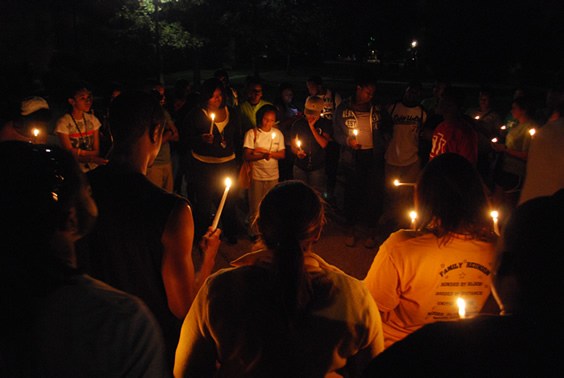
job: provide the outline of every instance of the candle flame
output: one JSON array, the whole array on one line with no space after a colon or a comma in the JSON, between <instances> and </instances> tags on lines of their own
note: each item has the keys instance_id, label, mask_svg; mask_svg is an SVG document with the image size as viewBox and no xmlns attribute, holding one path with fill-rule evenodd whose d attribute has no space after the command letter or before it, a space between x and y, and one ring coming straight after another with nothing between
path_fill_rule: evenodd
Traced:
<instances>
[{"instance_id":1,"label":"candle flame","mask_svg":"<svg viewBox=\"0 0 564 378\"><path fill-rule=\"evenodd\" d=\"M272 139L275 139L276 134L273 132L272 135Z\"/></svg>"},{"instance_id":2,"label":"candle flame","mask_svg":"<svg viewBox=\"0 0 564 378\"><path fill-rule=\"evenodd\" d=\"M33 130L33 134L36 138L37 137L39 133L39 129L35 128Z\"/></svg>"},{"instance_id":3,"label":"candle flame","mask_svg":"<svg viewBox=\"0 0 564 378\"><path fill-rule=\"evenodd\" d=\"M479 120L480 118L480 116L478 115L474 117L476 118L474 119Z\"/></svg>"},{"instance_id":4,"label":"candle flame","mask_svg":"<svg viewBox=\"0 0 564 378\"><path fill-rule=\"evenodd\" d=\"M410 216L412 220L413 223L417 217L417 215L416 211L411 211L410 214Z\"/></svg>"},{"instance_id":5,"label":"candle flame","mask_svg":"<svg viewBox=\"0 0 564 378\"><path fill-rule=\"evenodd\" d=\"M353 133L356 137L358 135L358 131L359 130L355 129L354 128Z\"/></svg>"},{"instance_id":6,"label":"candle flame","mask_svg":"<svg viewBox=\"0 0 564 378\"><path fill-rule=\"evenodd\" d=\"M502 130L506 130L507 126L506 128L506 125L503 125L499 128Z\"/></svg>"},{"instance_id":7,"label":"candle flame","mask_svg":"<svg viewBox=\"0 0 564 378\"><path fill-rule=\"evenodd\" d=\"M211 116L212 122L215 118L215 114L213 113L211 113Z\"/></svg>"},{"instance_id":8,"label":"candle flame","mask_svg":"<svg viewBox=\"0 0 564 378\"><path fill-rule=\"evenodd\" d=\"M231 181L230 178L226 178L225 183L225 184L228 189L231 185Z\"/></svg>"},{"instance_id":9,"label":"candle flame","mask_svg":"<svg viewBox=\"0 0 564 378\"><path fill-rule=\"evenodd\" d=\"M529 132L531 136L534 136L536 132L536 129L532 128L533 129L529 129Z\"/></svg>"},{"instance_id":10,"label":"candle flame","mask_svg":"<svg viewBox=\"0 0 564 378\"><path fill-rule=\"evenodd\" d=\"M494 137L494 139L493 137L491 141L494 143L497 143L498 141L498 139Z\"/></svg>"},{"instance_id":11,"label":"candle flame","mask_svg":"<svg viewBox=\"0 0 564 378\"><path fill-rule=\"evenodd\" d=\"M466 305L464 300L462 298L458 298L457 300L457 304L459 309L459 314L460 318L465 318L466 314L466 310L465 309Z\"/></svg>"},{"instance_id":12,"label":"candle flame","mask_svg":"<svg viewBox=\"0 0 564 378\"><path fill-rule=\"evenodd\" d=\"M302 147L301 146L301 141L298 140L297 143L298 148Z\"/></svg>"},{"instance_id":13,"label":"candle flame","mask_svg":"<svg viewBox=\"0 0 564 378\"><path fill-rule=\"evenodd\" d=\"M394 180L394 185L397 186L401 185L400 184L399 180L397 179Z\"/></svg>"},{"instance_id":14,"label":"candle flame","mask_svg":"<svg viewBox=\"0 0 564 378\"><path fill-rule=\"evenodd\" d=\"M492 211L490 214L493 219L496 220L498 219L499 213L496 211Z\"/></svg>"}]
</instances>

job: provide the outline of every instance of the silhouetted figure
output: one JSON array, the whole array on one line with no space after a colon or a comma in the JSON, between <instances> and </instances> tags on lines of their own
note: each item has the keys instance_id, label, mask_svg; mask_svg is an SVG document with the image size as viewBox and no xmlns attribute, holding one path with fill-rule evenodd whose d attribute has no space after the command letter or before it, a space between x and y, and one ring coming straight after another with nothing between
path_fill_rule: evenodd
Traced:
<instances>
[{"instance_id":1,"label":"silhouetted figure","mask_svg":"<svg viewBox=\"0 0 564 378\"><path fill-rule=\"evenodd\" d=\"M97 208L90 194L88 182L70 153L56 146L35 145L25 142L1 142L0 147L0 234L2 244L0 270L0 329L0 375L4 377L68 377L89 376L112 377L125 376L166 377L171 375L166 363L164 345L159 327L149 310L140 300L81 273L76 269L74 243L91 229L97 215Z\"/></svg>"}]
</instances>

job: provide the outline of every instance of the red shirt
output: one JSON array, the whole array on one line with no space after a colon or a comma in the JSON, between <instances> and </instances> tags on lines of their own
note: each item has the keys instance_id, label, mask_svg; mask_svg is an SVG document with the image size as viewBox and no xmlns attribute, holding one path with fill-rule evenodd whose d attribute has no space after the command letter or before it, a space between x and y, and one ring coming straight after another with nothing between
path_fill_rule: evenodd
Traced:
<instances>
[{"instance_id":1,"label":"red shirt","mask_svg":"<svg viewBox=\"0 0 564 378\"><path fill-rule=\"evenodd\" d=\"M430 160L441 154L449 152L456 153L464 157L473 164L477 163L478 143L478 137L476 132L470 124L464 120L458 120L454 122L449 122L445 121L439 124L433 133L432 148L429 158Z\"/></svg>"}]
</instances>

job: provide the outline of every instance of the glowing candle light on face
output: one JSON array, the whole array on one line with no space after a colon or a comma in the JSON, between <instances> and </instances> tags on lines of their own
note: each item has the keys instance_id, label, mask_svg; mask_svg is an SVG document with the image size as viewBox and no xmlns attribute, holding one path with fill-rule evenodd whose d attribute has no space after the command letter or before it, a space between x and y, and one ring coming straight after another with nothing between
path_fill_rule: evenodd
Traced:
<instances>
[{"instance_id":1,"label":"glowing candle light on face","mask_svg":"<svg viewBox=\"0 0 564 378\"><path fill-rule=\"evenodd\" d=\"M272 136L271 142L270 144L269 153L271 153L274 139L275 139L276 135L273 131Z\"/></svg>"},{"instance_id":2,"label":"glowing candle light on face","mask_svg":"<svg viewBox=\"0 0 564 378\"><path fill-rule=\"evenodd\" d=\"M411 228L412 230L416 230L416 223L417 213L415 211L411 211L410 213L411 221Z\"/></svg>"},{"instance_id":3,"label":"glowing candle light on face","mask_svg":"<svg viewBox=\"0 0 564 378\"><path fill-rule=\"evenodd\" d=\"M214 113L211 113L210 118L211 116L211 119L210 132L208 133L213 134L213 130L215 115Z\"/></svg>"},{"instance_id":4,"label":"glowing candle light on face","mask_svg":"<svg viewBox=\"0 0 564 378\"><path fill-rule=\"evenodd\" d=\"M462 298L458 298L457 300L457 304L459 309L459 315L461 319L464 319L466 316L466 312L465 308L466 306L465 302Z\"/></svg>"},{"instance_id":5,"label":"glowing candle light on face","mask_svg":"<svg viewBox=\"0 0 564 378\"><path fill-rule=\"evenodd\" d=\"M494 230L495 233L499 236L500 234L498 222L498 218L499 214L497 211L492 211L490 214L493 220Z\"/></svg>"},{"instance_id":6,"label":"glowing candle light on face","mask_svg":"<svg viewBox=\"0 0 564 378\"><path fill-rule=\"evenodd\" d=\"M226 187L219 206L213 221L212 226L211 226L213 230L217 229L218 224L223 208L225 204L226 200L231 184L231 181L228 177L225 181L225 183Z\"/></svg>"}]
</instances>

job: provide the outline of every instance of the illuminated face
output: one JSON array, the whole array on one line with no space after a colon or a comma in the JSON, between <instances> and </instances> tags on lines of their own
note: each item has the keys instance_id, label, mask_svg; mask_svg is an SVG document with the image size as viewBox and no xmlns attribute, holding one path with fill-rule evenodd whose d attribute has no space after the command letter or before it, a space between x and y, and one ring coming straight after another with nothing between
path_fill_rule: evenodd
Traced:
<instances>
[{"instance_id":1,"label":"illuminated face","mask_svg":"<svg viewBox=\"0 0 564 378\"><path fill-rule=\"evenodd\" d=\"M262 97L262 86L259 84L255 84L249 88L247 96L248 96L248 100L250 104L254 105L258 104L260 100Z\"/></svg>"},{"instance_id":2,"label":"illuminated face","mask_svg":"<svg viewBox=\"0 0 564 378\"><path fill-rule=\"evenodd\" d=\"M69 103L73 106L74 109L84 112L89 112L92 105L92 93L86 89L82 89L76 93L74 97L69 99Z\"/></svg>"},{"instance_id":3,"label":"illuminated face","mask_svg":"<svg viewBox=\"0 0 564 378\"><path fill-rule=\"evenodd\" d=\"M375 90L375 85L369 85L363 87L359 86L361 85L357 86L356 95L356 103L359 104L365 104L370 102L374 96Z\"/></svg>"},{"instance_id":4,"label":"illuminated face","mask_svg":"<svg viewBox=\"0 0 564 378\"><path fill-rule=\"evenodd\" d=\"M287 104L291 103L293 99L293 91L290 89L285 89L281 94L282 100Z\"/></svg>"},{"instance_id":5,"label":"illuminated face","mask_svg":"<svg viewBox=\"0 0 564 378\"><path fill-rule=\"evenodd\" d=\"M306 84L308 89L309 95L312 96L317 96L319 93L320 95L321 86L312 81L308 81Z\"/></svg>"},{"instance_id":6,"label":"illuminated face","mask_svg":"<svg viewBox=\"0 0 564 378\"><path fill-rule=\"evenodd\" d=\"M261 129L265 131L269 131L272 127L274 127L276 120L276 113L274 112L268 112L264 114L262 121Z\"/></svg>"},{"instance_id":7,"label":"illuminated face","mask_svg":"<svg viewBox=\"0 0 564 378\"><path fill-rule=\"evenodd\" d=\"M222 92L219 88L214 91L213 95L208 101L208 108L211 109L215 110L219 109L222 103L223 99Z\"/></svg>"}]
</instances>

